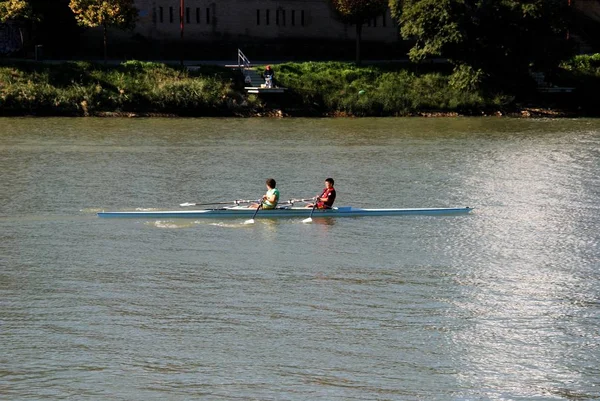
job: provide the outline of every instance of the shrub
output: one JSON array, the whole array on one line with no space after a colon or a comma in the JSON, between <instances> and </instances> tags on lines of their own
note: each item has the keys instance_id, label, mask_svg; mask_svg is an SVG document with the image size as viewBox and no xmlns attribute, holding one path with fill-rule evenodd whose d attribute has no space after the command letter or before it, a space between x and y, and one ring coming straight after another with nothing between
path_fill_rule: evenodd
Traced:
<instances>
[{"instance_id":1,"label":"shrub","mask_svg":"<svg viewBox=\"0 0 600 401\"><path fill-rule=\"evenodd\" d=\"M461 111L484 107L496 104L490 96L489 105L477 87L482 76L463 69L452 75L448 72L428 72L420 74L411 71L411 65L390 65L358 67L351 63L329 62L320 63L308 62L306 63L287 63L275 67L276 75L280 83L294 93L305 106L317 105L330 112L343 112L359 116L397 116L413 114L424 110Z\"/></svg>"},{"instance_id":2,"label":"shrub","mask_svg":"<svg viewBox=\"0 0 600 401\"><path fill-rule=\"evenodd\" d=\"M561 67L567 70L584 74L596 76L600 76L600 53L589 55L576 55L571 59L562 63Z\"/></svg>"},{"instance_id":3,"label":"shrub","mask_svg":"<svg viewBox=\"0 0 600 401\"><path fill-rule=\"evenodd\" d=\"M117 66L106 66L83 62L69 62L60 64L14 63L0 68L0 114L10 115L29 114L73 115L91 115L107 111L144 112L167 112L177 114L215 114L215 110L226 109L230 103L227 98L234 95L231 88L233 79L226 79L231 73L223 68L212 67L205 73L199 72L192 75L183 69L170 67L165 64L135 61L129 61Z\"/></svg>"}]
</instances>

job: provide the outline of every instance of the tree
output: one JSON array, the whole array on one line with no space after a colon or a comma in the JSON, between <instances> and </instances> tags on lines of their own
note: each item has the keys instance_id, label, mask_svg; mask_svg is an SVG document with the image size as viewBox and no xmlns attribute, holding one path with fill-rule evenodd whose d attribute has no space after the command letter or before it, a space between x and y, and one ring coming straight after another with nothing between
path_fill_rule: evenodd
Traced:
<instances>
[{"instance_id":1,"label":"tree","mask_svg":"<svg viewBox=\"0 0 600 401\"><path fill-rule=\"evenodd\" d=\"M356 63L360 64L361 60L360 53L360 46L362 34L362 26L371 19L381 15L387 10L388 0L331 0L331 4L343 22L357 25L356 26Z\"/></svg>"},{"instance_id":2,"label":"tree","mask_svg":"<svg viewBox=\"0 0 600 401\"><path fill-rule=\"evenodd\" d=\"M0 23L4 23L10 20L19 20L28 19L32 17L31 8L27 0L8 0L6 1L0 1Z\"/></svg>"},{"instance_id":3,"label":"tree","mask_svg":"<svg viewBox=\"0 0 600 401\"><path fill-rule=\"evenodd\" d=\"M107 62L107 45L108 27L115 27L121 29L134 29L137 18L138 11L134 4L134 0L70 0L69 6L73 12L79 24L88 27L103 27L104 51L104 61Z\"/></svg>"},{"instance_id":4,"label":"tree","mask_svg":"<svg viewBox=\"0 0 600 401\"><path fill-rule=\"evenodd\" d=\"M79 33L73 12L69 8L69 0L8 0L4 1L0 0L0 23L11 20L17 23L21 37L23 43L23 31L26 30L29 34L29 40L36 44L42 44L55 51L59 51L62 56L66 55L71 48L73 42L72 38Z\"/></svg>"},{"instance_id":5,"label":"tree","mask_svg":"<svg viewBox=\"0 0 600 401\"><path fill-rule=\"evenodd\" d=\"M530 67L545 69L557 65L559 60L566 55L567 2L563 0L390 0L390 7L393 15L401 25L402 37L414 39L415 44L409 53L411 60L420 61L427 57L438 56L446 57L460 70L466 71L465 66L472 71L477 71L494 76L514 77L525 74Z\"/></svg>"},{"instance_id":6,"label":"tree","mask_svg":"<svg viewBox=\"0 0 600 401\"><path fill-rule=\"evenodd\" d=\"M6 1L0 1L0 23L5 23L10 20L11 21L17 22L21 48L25 47L25 41L23 33L23 26L27 20L33 21L35 17L30 4L27 0L8 0Z\"/></svg>"}]
</instances>

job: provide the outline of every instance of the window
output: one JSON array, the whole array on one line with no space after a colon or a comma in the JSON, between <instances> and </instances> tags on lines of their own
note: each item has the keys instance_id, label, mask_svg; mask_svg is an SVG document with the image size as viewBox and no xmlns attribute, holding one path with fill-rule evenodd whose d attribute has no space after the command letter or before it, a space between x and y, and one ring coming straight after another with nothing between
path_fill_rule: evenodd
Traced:
<instances>
[{"instance_id":1,"label":"window","mask_svg":"<svg viewBox=\"0 0 600 401\"><path fill-rule=\"evenodd\" d=\"M188 7L186 7L186 23L189 24L190 22L190 8Z\"/></svg>"},{"instance_id":2,"label":"window","mask_svg":"<svg viewBox=\"0 0 600 401\"><path fill-rule=\"evenodd\" d=\"M266 25L269 25L270 21L270 10L266 10Z\"/></svg>"},{"instance_id":3,"label":"window","mask_svg":"<svg viewBox=\"0 0 600 401\"><path fill-rule=\"evenodd\" d=\"M286 17L285 10L281 10L281 15L282 25L285 26L286 26Z\"/></svg>"},{"instance_id":4,"label":"window","mask_svg":"<svg viewBox=\"0 0 600 401\"><path fill-rule=\"evenodd\" d=\"M210 8L206 8L206 24L210 24Z\"/></svg>"},{"instance_id":5,"label":"window","mask_svg":"<svg viewBox=\"0 0 600 401\"><path fill-rule=\"evenodd\" d=\"M201 17L200 8L196 8L196 23L199 24L200 24L201 20Z\"/></svg>"},{"instance_id":6,"label":"window","mask_svg":"<svg viewBox=\"0 0 600 401\"><path fill-rule=\"evenodd\" d=\"M279 20L280 10L278 9L276 9L276 19L275 23L278 27L280 21Z\"/></svg>"},{"instance_id":7,"label":"window","mask_svg":"<svg viewBox=\"0 0 600 401\"><path fill-rule=\"evenodd\" d=\"M385 12L382 16L382 26L385 27L386 27L386 16Z\"/></svg>"},{"instance_id":8,"label":"window","mask_svg":"<svg viewBox=\"0 0 600 401\"><path fill-rule=\"evenodd\" d=\"M304 10L301 10L300 22L301 26L304 26L305 24L305 15Z\"/></svg>"},{"instance_id":9,"label":"window","mask_svg":"<svg viewBox=\"0 0 600 401\"><path fill-rule=\"evenodd\" d=\"M163 7L159 7L159 22L162 23L164 22L164 11Z\"/></svg>"},{"instance_id":10,"label":"window","mask_svg":"<svg viewBox=\"0 0 600 401\"><path fill-rule=\"evenodd\" d=\"M257 11L256 14L256 24L259 25L260 25L260 11L259 9L255 10Z\"/></svg>"},{"instance_id":11,"label":"window","mask_svg":"<svg viewBox=\"0 0 600 401\"><path fill-rule=\"evenodd\" d=\"M172 23L174 22L174 18L173 7L171 7L173 6L169 7L169 22Z\"/></svg>"},{"instance_id":12,"label":"window","mask_svg":"<svg viewBox=\"0 0 600 401\"><path fill-rule=\"evenodd\" d=\"M295 10L292 10L291 13L291 25L294 26L295 26Z\"/></svg>"}]
</instances>

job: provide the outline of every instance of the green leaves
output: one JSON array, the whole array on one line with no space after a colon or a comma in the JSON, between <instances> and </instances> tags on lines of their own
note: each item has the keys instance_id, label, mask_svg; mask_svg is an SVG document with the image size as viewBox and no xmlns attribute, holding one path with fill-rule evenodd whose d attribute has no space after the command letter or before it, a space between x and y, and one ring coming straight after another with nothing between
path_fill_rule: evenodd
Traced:
<instances>
[{"instance_id":1,"label":"green leaves","mask_svg":"<svg viewBox=\"0 0 600 401\"><path fill-rule=\"evenodd\" d=\"M71 0L69 6L73 12L79 24L88 27L111 26L123 29L134 28L138 13L133 0Z\"/></svg>"},{"instance_id":2,"label":"green leaves","mask_svg":"<svg viewBox=\"0 0 600 401\"><path fill-rule=\"evenodd\" d=\"M4 1L0 1L0 22L3 23L9 20L29 19L32 18L32 11L29 3L25 0L8 0Z\"/></svg>"},{"instance_id":3,"label":"green leaves","mask_svg":"<svg viewBox=\"0 0 600 401\"><path fill-rule=\"evenodd\" d=\"M362 24L371 19L384 13L388 5L388 0L331 0L332 5L340 16L345 22L357 24Z\"/></svg>"},{"instance_id":4,"label":"green leaves","mask_svg":"<svg viewBox=\"0 0 600 401\"><path fill-rule=\"evenodd\" d=\"M350 23L362 24L371 19L384 13L387 7L387 0L331 0L333 6L343 20Z\"/></svg>"},{"instance_id":5,"label":"green leaves","mask_svg":"<svg viewBox=\"0 0 600 401\"><path fill-rule=\"evenodd\" d=\"M494 100L474 88L472 79L478 79L479 75L475 71L465 70L455 75L440 72L418 73L411 71L412 67L407 64L360 67L350 63L329 62L315 63L307 62L281 64L277 66L277 75L281 83L289 89L289 95L304 106L332 115L377 116L390 116L413 115L432 111L447 113L453 113L495 107Z\"/></svg>"},{"instance_id":6,"label":"green leaves","mask_svg":"<svg viewBox=\"0 0 600 401\"><path fill-rule=\"evenodd\" d=\"M69 62L58 64L6 63L0 64L0 115L63 115L67 116L100 115L104 113L170 113L180 115L217 115L228 112L228 108L233 104L234 95L230 96L232 71L223 67L211 69L205 73L199 71L193 75L185 70L157 63L130 61L118 66L104 66L87 62Z\"/></svg>"},{"instance_id":7,"label":"green leaves","mask_svg":"<svg viewBox=\"0 0 600 401\"><path fill-rule=\"evenodd\" d=\"M390 0L392 15L400 22L402 37L415 40L415 44L408 54L413 61L420 61L427 57L446 57L456 66L464 66L459 69L461 77L465 77L466 65L474 72L506 77L525 76L529 68L546 69L556 67L560 59L566 55L566 22L569 12L567 2L562 0Z\"/></svg>"},{"instance_id":8,"label":"green leaves","mask_svg":"<svg viewBox=\"0 0 600 401\"><path fill-rule=\"evenodd\" d=\"M102 26L104 31L104 60L107 61L107 27L116 27L122 29L134 29L138 14L138 10L134 5L134 0L70 0L69 6L75 15L78 24L89 27L97 27Z\"/></svg>"},{"instance_id":9,"label":"green leaves","mask_svg":"<svg viewBox=\"0 0 600 401\"><path fill-rule=\"evenodd\" d=\"M458 3L454 0L414 0L405 2L403 12L400 19L402 37L416 39L416 44L410 51L409 55L413 61L420 61L429 56L442 56L445 50L451 46L459 44L463 41L464 37L459 22L459 14L461 10L454 3Z\"/></svg>"}]
</instances>

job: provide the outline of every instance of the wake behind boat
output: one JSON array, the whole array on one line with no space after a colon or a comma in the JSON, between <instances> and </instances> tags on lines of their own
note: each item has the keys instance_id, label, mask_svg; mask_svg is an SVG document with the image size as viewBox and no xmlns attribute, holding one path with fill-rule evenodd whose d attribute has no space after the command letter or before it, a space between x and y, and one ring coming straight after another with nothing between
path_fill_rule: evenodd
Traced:
<instances>
[{"instance_id":1,"label":"wake behind boat","mask_svg":"<svg viewBox=\"0 0 600 401\"><path fill-rule=\"evenodd\" d=\"M315 209L285 205L269 210L261 210L256 214L256 218L275 218L308 217L312 214L312 218L326 218L373 216L431 215L446 215L467 214L474 209L469 207L447 208L392 208L370 209L352 207L348 206L329 209ZM99 212L97 217L106 218L146 218L150 219L177 218L250 218L256 213L256 209L243 206L235 205L235 206L211 209L189 210L140 211L131 211Z\"/></svg>"}]
</instances>

